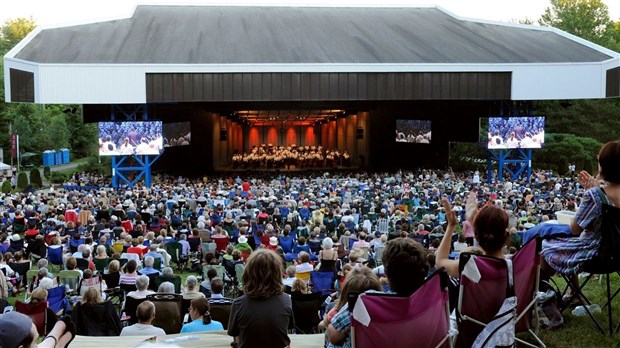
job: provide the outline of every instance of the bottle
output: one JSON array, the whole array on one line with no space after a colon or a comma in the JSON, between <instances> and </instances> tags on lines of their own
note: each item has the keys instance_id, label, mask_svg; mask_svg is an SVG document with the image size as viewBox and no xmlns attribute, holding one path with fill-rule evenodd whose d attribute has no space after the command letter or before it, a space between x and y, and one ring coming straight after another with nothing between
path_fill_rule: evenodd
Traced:
<instances>
[{"instance_id":1,"label":"bottle","mask_svg":"<svg viewBox=\"0 0 620 348\"><path fill-rule=\"evenodd\" d=\"M587 315L587 312L585 307L581 305L575 308L571 313L575 316L583 316ZM597 304L592 304L587 306L589 311L593 314L596 313L600 312L601 310L600 306Z\"/></svg>"}]
</instances>

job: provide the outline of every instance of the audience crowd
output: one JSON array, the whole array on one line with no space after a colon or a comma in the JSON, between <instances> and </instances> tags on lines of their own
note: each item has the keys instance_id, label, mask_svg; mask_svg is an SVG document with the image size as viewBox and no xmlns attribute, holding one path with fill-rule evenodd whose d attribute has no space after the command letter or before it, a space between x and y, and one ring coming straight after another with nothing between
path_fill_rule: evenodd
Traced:
<instances>
[{"instance_id":1,"label":"audience crowd","mask_svg":"<svg viewBox=\"0 0 620 348\"><path fill-rule=\"evenodd\" d=\"M467 212L467 203L487 207L487 216L498 210L506 215L507 243L479 246L495 255L515 253L528 229L556 219L556 212L577 211L587 192L575 177L561 177L539 171L530 181L483 182L477 172L457 173L447 170L383 173L338 172L256 173L246 177L223 175L196 180L158 176L151 188L110 189L106 179L84 173L74 175L68 186L35 192L3 194L0 198L0 300L25 291L31 306L45 297L53 313L72 314L73 322L62 317L57 339L71 332L87 332L89 324L79 312L95 310L109 321L118 322L109 331L117 335L153 335L226 329L241 347L289 345L288 332L304 332L294 324L291 300L295 293L308 293L309 273L315 270L335 273L330 289L336 289L321 321L329 347L350 347L347 293L387 290L405 296L412 294L435 269L435 258L456 277L455 265L447 261L449 255L479 245ZM348 160L348 155L320 148L259 146L249 154L236 155L235 162L238 167L278 167L293 164L303 167ZM166 301L182 301L185 318L171 323ZM51 297L56 288L70 296L58 307ZM230 306L227 316L220 316L220 306ZM441 243L447 231L450 241Z\"/></svg>"}]
</instances>

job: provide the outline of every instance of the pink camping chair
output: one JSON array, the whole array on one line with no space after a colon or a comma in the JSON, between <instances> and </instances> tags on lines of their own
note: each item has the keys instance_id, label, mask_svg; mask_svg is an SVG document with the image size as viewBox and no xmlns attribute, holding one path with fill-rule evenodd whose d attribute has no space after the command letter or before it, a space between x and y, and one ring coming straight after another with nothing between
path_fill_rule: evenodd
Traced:
<instances>
[{"instance_id":1,"label":"pink camping chair","mask_svg":"<svg viewBox=\"0 0 620 348\"><path fill-rule=\"evenodd\" d=\"M456 347L472 347L478 336L483 330L487 324L494 320L507 297L516 296L517 300L516 310L514 311L515 323L515 332L529 332L536 341L536 345L515 337L515 341L531 347L546 347L530 326L533 312L537 323L538 319L536 308L540 268L540 253L541 243L540 239L533 239L517 252L512 259L513 286L509 285L507 260L465 253L460 254L460 290L456 312L459 332L456 342ZM480 277L477 282L473 280L475 273L471 271L475 267ZM469 273L463 270L469 268ZM469 261L474 263L468 265Z\"/></svg>"},{"instance_id":2,"label":"pink camping chair","mask_svg":"<svg viewBox=\"0 0 620 348\"><path fill-rule=\"evenodd\" d=\"M449 334L448 283L447 275L443 269L436 271L415 293L408 297L401 297L380 293L364 293L359 296L354 307L351 318L352 328L352 345L356 348L387 347L402 348L417 347L452 347L452 341Z\"/></svg>"}]
</instances>

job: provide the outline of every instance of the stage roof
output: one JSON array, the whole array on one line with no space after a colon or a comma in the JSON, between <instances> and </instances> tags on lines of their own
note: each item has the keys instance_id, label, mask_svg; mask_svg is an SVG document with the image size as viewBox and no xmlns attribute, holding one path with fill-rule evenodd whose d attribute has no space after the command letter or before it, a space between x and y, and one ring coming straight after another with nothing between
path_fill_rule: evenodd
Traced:
<instances>
[{"instance_id":1,"label":"stage roof","mask_svg":"<svg viewBox=\"0 0 620 348\"><path fill-rule=\"evenodd\" d=\"M378 8L374 7L321 7L182 6L140 5L131 17L103 22L37 29L5 56L6 100L45 103L143 103L147 101L146 74L173 73L341 73L508 72L512 74L511 99L598 98L617 95L617 75L614 71L620 64L619 54L556 29L460 18L437 7Z\"/></svg>"}]
</instances>

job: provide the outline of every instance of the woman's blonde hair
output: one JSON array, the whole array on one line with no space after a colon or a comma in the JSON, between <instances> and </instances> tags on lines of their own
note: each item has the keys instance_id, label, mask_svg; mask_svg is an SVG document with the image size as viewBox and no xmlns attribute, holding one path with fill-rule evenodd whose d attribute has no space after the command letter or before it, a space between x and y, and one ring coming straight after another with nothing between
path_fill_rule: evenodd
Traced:
<instances>
[{"instance_id":1,"label":"woman's blonde hair","mask_svg":"<svg viewBox=\"0 0 620 348\"><path fill-rule=\"evenodd\" d=\"M48 296L48 291L41 287L39 287L34 290L33 291L31 295L30 302L32 304L37 304L41 302L46 301Z\"/></svg>"},{"instance_id":2,"label":"woman's blonde hair","mask_svg":"<svg viewBox=\"0 0 620 348\"><path fill-rule=\"evenodd\" d=\"M354 268L346 277L338 302L336 306L336 310L340 310L348 300L349 295L357 293L358 294L370 290L382 291L382 288L380 282L376 274L374 274L370 268L364 267Z\"/></svg>"},{"instance_id":3,"label":"woman's blonde hair","mask_svg":"<svg viewBox=\"0 0 620 348\"><path fill-rule=\"evenodd\" d=\"M282 281L283 269L283 261L275 252L268 249L260 249L250 254L242 278L245 293L248 297L253 298L264 299L279 295L283 292L283 285Z\"/></svg>"},{"instance_id":4,"label":"woman's blonde hair","mask_svg":"<svg viewBox=\"0 0 620 348\"><path fill-rule=\"evenodd\" d=\"M306 283L304 280L300 279L296 279L293 283L292 285L291 292L299 292L303 294L305 294L308 292L308 288Z\"/></svg>"},{"instance_id":5,"label":"woman's blonde hair","mask_svg":"<svg viewBox=\"0 0 620 348\"><path fill-rule=\"evenodd\" d=\"M94 304L103 302L103 300L99 291L99 290L93 287L90 287L86 292L83 297L82 299L82 303L85 303Z\"/></svg>"}]
</instances>

